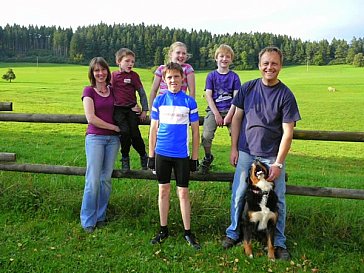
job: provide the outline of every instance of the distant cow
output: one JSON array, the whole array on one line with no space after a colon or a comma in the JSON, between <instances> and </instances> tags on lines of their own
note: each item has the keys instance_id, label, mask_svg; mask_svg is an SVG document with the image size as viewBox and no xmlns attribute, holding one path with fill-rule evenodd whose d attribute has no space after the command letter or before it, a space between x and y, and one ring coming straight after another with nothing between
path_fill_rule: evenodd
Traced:
<instances>
[{"instance_id":1,"label":"distant cow","mask_svg":"<svg viewBox=\"0 0 364 273\"><path fill-rule=\"evenodd\" d=\"M335 92L336 90L336 88L334 87L330 87L332 86L328 87L328 91L331 92Z\"/></svg>"}]
</instances>

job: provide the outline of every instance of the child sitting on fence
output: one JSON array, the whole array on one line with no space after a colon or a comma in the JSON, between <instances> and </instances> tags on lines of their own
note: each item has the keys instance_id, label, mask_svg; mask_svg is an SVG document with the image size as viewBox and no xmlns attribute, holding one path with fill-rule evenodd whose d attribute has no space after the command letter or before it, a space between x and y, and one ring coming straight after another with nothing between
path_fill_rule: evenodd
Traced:
<instances>
[{"instance_id":1,"label":"child sitting on fence","mask_svg":"<svg viewBox=\"0 0 364 273\"><path fill-rule=\"evenodd\" d=\"M217 65L217 69L209 73L206 79L205 91L205 95L208 105L206 111L207 113L204 119L202 139L201 142L205 152L205 156L201 163L200 168L201 173L205 174L209 171L211 163L214 159L211 150L212 143L217 127L220 126L227 125L230 133L230 124L235 108L232 104L232 100L239 89L241 84L239 77L236 73L230 70L229 67L234 58L234 53L231 47L225 44L221 44L215 52L215 58Z\"/></svg>"},{"instance_id":2,"label":"child sitting on fence","mask_svg":"<svg viewBox=\"0 0 364 273\"><path fill-rule=\"evenodd\" d=\"M119 67L119 71L114 71L112 74L111 82L113 89L115 100L114 120L121 130L120 135L122 161L122 172L126 173L130 171L130 159L129 155L131 144L139 155L142 169L147 170L147 155L145 149L145 145L138 126L139 120L144 121L148 110L148 103L146 94L143 87L142 83L138 74L132 70L135 62L135 56L134 52L126 48L122 48L116 52L116 62ZM136 91L138 92L142 109L141 113L137 112L139 108L137 104Z\"/></svg>"}]
</instances>

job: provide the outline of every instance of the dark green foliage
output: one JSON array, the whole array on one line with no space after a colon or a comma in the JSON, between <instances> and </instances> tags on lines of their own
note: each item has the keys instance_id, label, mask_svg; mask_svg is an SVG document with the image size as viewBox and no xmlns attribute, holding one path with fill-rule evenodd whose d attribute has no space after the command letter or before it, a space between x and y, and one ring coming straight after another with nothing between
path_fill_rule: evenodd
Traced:
<instances>
[{"instance_id":1,"label":"dark green foliage","mask_svg":"<svg viewBox=\"0 0 364 273\"><path fill-rule=\"evenodd\" d=\"M359 67L364 67L364 58L363 53L359 53L354 56L353 65Z\"/></svg>"},{"instance_id":2,"label":"dark green foliage","mask_svg":"<svg viewBox=\"0 0 364 273\"><path fill-rule=\"evenodd\" d=\"M16 76L12 69L10 68L9 68L6 74L3 75L2 78L3 79L7 81L11 81L10 82L16 78Z\"/></svg>"},{"instance_id":3,"label":"dark green foliage","mask_svg":"<svg viewBox=\"0 0 364 273\"><path fill-rule=\"evenodd\" d=\"M196 69L211 69L215 68L214 51L219 44L227 43L235 50L234 68L240 70L248 70L257 68L257 54L264 47L270 45L278 46L284 53L286 65L310 64L321 65L347 63L352 64L357 53L364 53L364 38L353 38L350 44L344 40L333 39L331 45L327 40L315 41L304 41L284 35L277 35L269 33L241 33L214 35L207 31L201 31L169 28L158 25L130 24L119 24L109 25L102 23L98 24L80 27L75 30L68 28L64 29L59 27L33 26L25 27L18 25L0 27L0 61L50 62L87 64L90 59L96 56L103 56L110 64L114 64L114 54L120 47L128 47L136 53L136 67L151 67L165 63L165 51L173 42L180 41L185 42L192 57L188 62Z\"/></svg>"}]
</instances>

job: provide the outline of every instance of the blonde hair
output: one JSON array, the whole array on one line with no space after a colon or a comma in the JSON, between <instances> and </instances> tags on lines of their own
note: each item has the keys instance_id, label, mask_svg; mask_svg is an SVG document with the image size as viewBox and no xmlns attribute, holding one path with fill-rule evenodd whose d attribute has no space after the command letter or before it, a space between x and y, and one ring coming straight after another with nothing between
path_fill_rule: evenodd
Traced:
<instances>
[{"instance_id":1,"label":"blonde hair","mask_svg":"<svg viewBox=\"0 0 364 273\"><path fill-rule=\"evenodd\" d=\"M187 56L186 61L190 58L191 58L192 55L188 53L187 52L187 48L186 44L182 43L184 42L177 41L173 43L172 43L169 49L168 54L168 62L171 62L171 56L173 51L178 47L184 47L186 50Z\"/></svg>"},{"instance_id":2,"label":"blonde hair","mask_svg":"<svg viewBox=\"0 0 364 273\"><path fill-rule=\"evenodd\" d=\"M222 44L216 49L215 54L215 59L217 59L217 58L220 53L228 54L232 55L231 56L232 61L234 58L234 53L233 49L228 45L226 44Z\"/></svg>"}]
</instances>

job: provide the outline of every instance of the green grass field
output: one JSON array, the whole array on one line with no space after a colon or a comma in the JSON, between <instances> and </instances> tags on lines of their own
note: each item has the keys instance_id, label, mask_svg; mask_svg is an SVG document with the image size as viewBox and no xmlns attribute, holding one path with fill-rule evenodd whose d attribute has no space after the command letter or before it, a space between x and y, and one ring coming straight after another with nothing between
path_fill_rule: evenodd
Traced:
<instances>
[{"instance_id":1,"label":"green grass field","mask_svg":"<svg viewBox=\"0 0 364 273\"><path fill-rule=\"evenodd\" d=\"M206 183L191 182L192 216L192 229L197 235L203 248L197 253L182 240L182 226L177 197L172 194L170 217L169 221L171 236L162 246L151 246L149 242L159 225L157 201L158 188L156 181L113 179L113 191L108 212L109 226L90 235L85 235L79 224L79 213L84 183L84 177L10 172L0 171L0 272L7 272L349 272L364 272L364 218L363 201L287 195L288 212L286 233L288 246L293 257L292 262L269 262L256 243L255 248L256 257L251 260L244 256L242 248L238 247L227 251L222 250L220 241L229 222L230 189L227 183L210 182ZM279 77L296 95L302 118L297 124L298 130L364 131L364 123L362 106L364 102L364 69L341 65L317 67L296 66L283 69ZM82 88L88 84L87 66L42 64L38 67L33 64L0 64L0 75L5 74L8 68L13 68L16 78L12 83L0 80L0 101L12 101L14 113L83 114L81 98ZM363 143L294 140L287 162L289 177L288 183L294 185L364 189L364 147ZM0 122L0 152L12 152L17 154L17 163L36 163L58 165L85 166L84 139L86 124L56 124ZM234 171L228 163L230 140L225 127L217 130L213 146L215 159L212 171ZM208 71L196 71L197 97L200 115L204 115L206 103L203 97L204 82ZM148 96L154 74L148 69L135 69L140 74ZM258 71L237 71L243 82L260 76ZM132 151L132 168L136 170L139 166L136 152ZM140 126L146 143L148 126ZM328 86L336 87L336 92L328 92ZM115 168L120 168L120 163L116 162ZM200 157L204 154L201 148Z\"/></svg>"}]
</instances>

